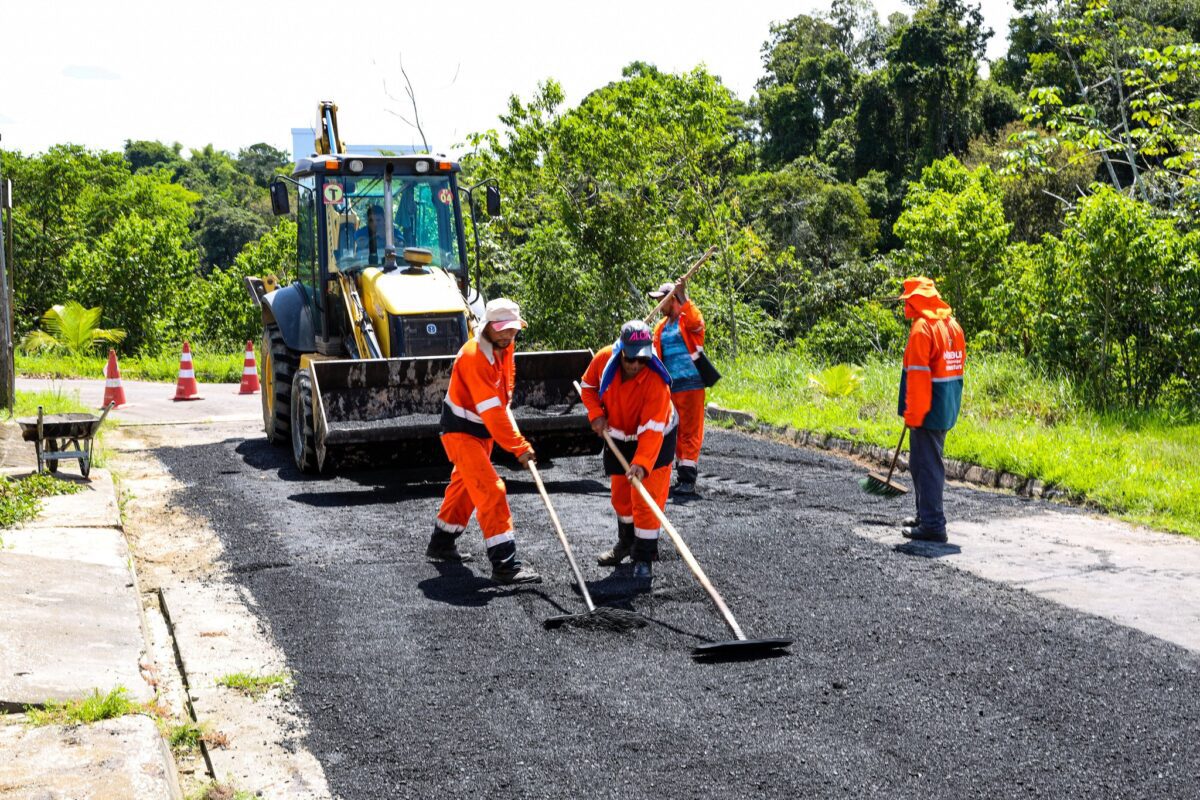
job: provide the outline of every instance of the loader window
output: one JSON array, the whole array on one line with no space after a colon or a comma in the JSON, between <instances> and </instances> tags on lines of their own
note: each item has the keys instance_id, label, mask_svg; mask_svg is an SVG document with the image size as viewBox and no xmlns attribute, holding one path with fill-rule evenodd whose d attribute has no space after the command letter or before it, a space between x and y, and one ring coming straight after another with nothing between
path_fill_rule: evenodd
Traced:
<instances>
[{"instance_id":1,"label":"loader window","mask_svg":"<svg viewBox=\"0 0 1200 800\"><path fill-rule=\"evenodd\" d=\"M316 200L313 189L315 181L312 177L301 179L301 185L297 190L297 227L298 231L297 246L297 280L302 284L317 332L320 333L322 327L320 310L317 306L317 252L318 254Z\"/></svg>"},{"instance_id":2,"label":"loader window","mask_svg":"<svg viewBox=\"0 0 1200 800\"><path fill-rule=\"evenodd\" d=\"M458 274L464 269L461 258L453 193L448 177L424 177L395 175L392 182L393 198L392 237L399 261L404 247L421 247L429 249L433 256L432 265ZM380 176L338 177L341 201L326 206L330 232L330 254L332 262L341 270L384 264L385 234L385 180Z\"/></svg>"}]
</instances>

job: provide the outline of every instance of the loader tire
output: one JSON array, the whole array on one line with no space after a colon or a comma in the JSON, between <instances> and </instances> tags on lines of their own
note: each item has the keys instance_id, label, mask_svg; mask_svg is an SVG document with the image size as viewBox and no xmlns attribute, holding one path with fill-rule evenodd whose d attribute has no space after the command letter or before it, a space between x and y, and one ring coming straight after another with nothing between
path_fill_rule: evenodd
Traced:
<instances>
[{"instance_id":1,"label":"loader tire","mask_svg":"<svg viewBox=\"0 0 1200 800\"><path fill-rule=\"evenodd\" d=\"M294 375L299 365L299 354L288 348L276 324L271 323L264 326L262 352L264 362L262 368L264 377L269 380L269 386L264 386L261 392L264 428L268 441L276 445L285 446L291 442L291 395Z\"/></svg>"},{"instance_id":2,"label":"loader tire","mask_svg":"<svg viewBox=\"0 0 1200 800\"><path fill-rule=\"evenodd\" d=\"M312 378L309 370L301 369L294 374L291 395L291 438L295 465L304 474L317 474L321 473L316 448L313 408L313 397Z\"/></svg>"}]
</instances>

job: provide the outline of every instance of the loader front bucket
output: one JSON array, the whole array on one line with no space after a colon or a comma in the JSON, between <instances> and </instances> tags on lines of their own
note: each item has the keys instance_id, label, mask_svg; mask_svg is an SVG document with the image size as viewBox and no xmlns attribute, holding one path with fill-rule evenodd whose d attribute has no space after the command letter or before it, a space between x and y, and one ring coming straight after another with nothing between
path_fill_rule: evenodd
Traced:
<instances>
[{"instance_id":1,"label":"loader front bucket","mask_svg":"<svg viewBox=\"0 0 1200 800\"><path fill-rule=\"evenodd\" d=\"M449 356L385 359L312 361L311 367L314 389L314 410L318 460L323 464L331 457L337 465L347 467L393 466L416 477L446 475L450 468L439 440L442 406L449 384L454 358ZM574 394L571 382L583 374L591 358L590 350L523 353L516 354L517 379L511 408L518 425L541 458L596 453L602 444L589 427L585 410Z\"/></svg>"}]
</instances>

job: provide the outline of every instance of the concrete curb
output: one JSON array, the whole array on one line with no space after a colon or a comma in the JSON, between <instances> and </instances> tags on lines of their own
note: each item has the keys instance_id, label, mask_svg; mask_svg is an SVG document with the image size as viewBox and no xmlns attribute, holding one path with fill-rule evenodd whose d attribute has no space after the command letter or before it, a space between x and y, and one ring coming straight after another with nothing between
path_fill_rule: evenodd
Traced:
<instances>
[{"instance_id":1,"label":"concrete curb","mask_svg":"<svg viewBox=\"0 0 1200 800\"><path fill-rule=\"evenodd\" d=\"M0 577L10 588L0 596L0 610L6 610L0 628L0 661L10 667L0 679L8 706L40 705L43 699L67 700L86 695L94 687L103 692L118 684L125 686L137 701L153 699L154 691L144 679L144 657L153 650L137 576L120 515L117 490L109 470L95 468L89 482L69 472L59 476L85 485L81 493L46 498L39 516L22 527L7 532L7 548L0 555ZM64 759L79 765L81 785L72 784L74 773L64 774L59 786L70 797L96 779L88 758L110 759L113 743L97 744L94 753L61 740L45 735L28 739L31 754L45 750L43 759L30 755L27 773L15 775L23 781L38 779L40 768ZM177 769L167 742L155 728L153 754L145 751L150 738L145 732L129 739L130 747L144 748L132 756L144 763L159 761L164 779L125 796L157 800L182 798ZM128 615L137 614L136 630ZM3 472L30 472L17 467Z\"/></svg>"},{"instance_id":2,"label":"concrete curb","mask_svg":"<svg viewBox=\"0 0 1200 800\"><path fill-rule=\"evenodd\" d=\"M714 403L709 403L706 408L706 419L731 423L735 429L766 435L796 445L837 452L865 459L885 467L890 467L894 449L838 437L831 434L762 422L751 412L723 408ZM980 465L953 459L946 459L946 478L986 488L1007 490L1024 497L1068 502L1100 510L1104 509L1077 493L1072 493L1061 487L1022 475L991 469ZM897 465L897 472L907 472L908 462L907 453L902 450Z\"/></svg>"}]
</instances>

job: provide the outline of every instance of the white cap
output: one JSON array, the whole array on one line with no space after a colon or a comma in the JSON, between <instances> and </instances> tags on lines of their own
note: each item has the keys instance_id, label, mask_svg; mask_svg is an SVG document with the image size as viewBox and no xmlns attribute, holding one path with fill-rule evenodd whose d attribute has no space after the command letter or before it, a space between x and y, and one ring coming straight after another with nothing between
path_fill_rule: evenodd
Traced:
<instances>
[{"instance_id":1,"label":"white cap","mask_svg":"<svg viewBox=\"0 0 1200 800\"><path fill-rule=\"evenodd\" d=\"M494 330L523 329L527 323L521 318L518 303L505 298L497 298L486 303L484 324L492 324Z\"/></svg>"}]
</instances>

